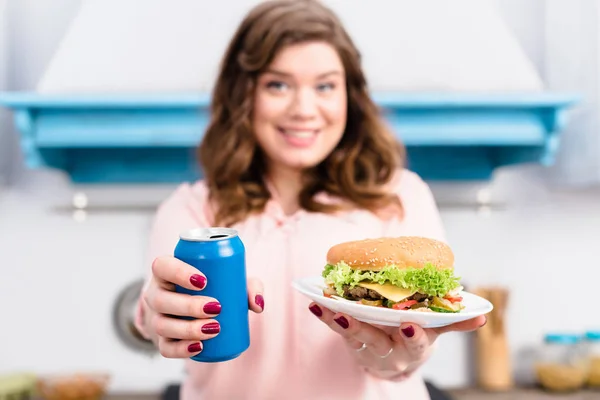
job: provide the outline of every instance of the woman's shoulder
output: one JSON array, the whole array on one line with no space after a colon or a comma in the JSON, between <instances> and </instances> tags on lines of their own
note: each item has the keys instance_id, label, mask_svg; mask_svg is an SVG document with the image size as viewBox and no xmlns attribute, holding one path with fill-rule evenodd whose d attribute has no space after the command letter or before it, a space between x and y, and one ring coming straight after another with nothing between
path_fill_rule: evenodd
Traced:
<instances>
[{"instance_id":1,"label":"woman's shoulder","mask_svg":"<svg viewBox=\"0 0 600 400\"><path fill-rule=\"evenodd\" d=\"M184 213L189 215L204 225L209 225L212 218L212 211L210 205L208 193L208 188L206 184L202 179L194 182L185 182L180 184L159 204L158 213L164 215L180 214Z\"/></svg>"},{"instance_id":2,"label":"woman's shoulder","mask_svg":"<svg viewBox=\"0 0 600 400\"><path fill-rule=\"evenodd\" d=\"M391 192L400 196L403 200L422 197L424 195L429 196L430 192L429 185L415 172L405 168L403 168L395 171L394 175L390 181L389 186Z\"/></svg>"},{"instance_id":3,"label":"woman's shoulder","mask_svg":"<svg viewBox=\"0 0 600 400\"><path fill-rule=\"evenodd\" d=\"M208 190L204 181L200 180L195 182L185 182L178 184L172 192L161 202L160 207L163 208L176 207L195 203L200 204L204 202L208 199Z\"/></svg>"},{"instance_id":4,"label":"woman's shoulder","mask_svg":"<svg viewBox=\"0 0 600 400\"><path fill-rule=\"evenodd\" d=\"M445 232L435 197L429 186L421 176L414 172L406 169L398 171L391 182L391 189L395 194L399 196L403 209L403 219L400 221L392 220L390 225L388 234L393 235L402 235L408 232L412 235L431 237L440 240L445 241Z\"/></svg>"}]
</instances>

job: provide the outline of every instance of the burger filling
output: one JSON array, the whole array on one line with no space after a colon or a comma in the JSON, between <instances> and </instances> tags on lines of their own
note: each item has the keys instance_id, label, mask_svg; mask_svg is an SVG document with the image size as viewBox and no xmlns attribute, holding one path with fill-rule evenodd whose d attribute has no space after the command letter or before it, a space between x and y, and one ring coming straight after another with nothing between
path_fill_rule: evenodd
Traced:
<instances>
[{"instance_id":1,"label":"burger filling","mask_svg":"<svg viewBox=\"0 0 600 400\"><path fill-rule=\"evenodd\" d=\"M328 287L323 293L328 296L336 295L350 301L357 301L363 304L403 310L411 309L421 311L448 312L459 312L462 308L460 292L462 288L459 282L459 278L454 276L452 270L439 270L434 266L429 264L422 268L411 268L399 269L394 265L387 266L379 271L371 271L355 270L343 262L333 265L327 265L322 273Z\"/></svg>"}]
</instances>

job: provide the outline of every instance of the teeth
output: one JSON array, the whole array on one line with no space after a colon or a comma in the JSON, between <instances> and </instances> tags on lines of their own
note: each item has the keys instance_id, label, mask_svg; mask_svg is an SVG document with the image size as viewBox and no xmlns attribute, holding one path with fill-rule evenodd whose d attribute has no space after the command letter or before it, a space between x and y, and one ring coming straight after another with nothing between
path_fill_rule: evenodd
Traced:
<instances>
[{"instance_id":1,"label":"teeth","mask_svg":"<svg viewBox=\"0 0 600 400\"><path fill-rule=\"evenodd\" d=\"M292 130L283 130L283 133L288 136L291 136L299 138L308 138L314 135L314 131L310 131L302 130L304 131Z\"/></svg>"}]
</instances>

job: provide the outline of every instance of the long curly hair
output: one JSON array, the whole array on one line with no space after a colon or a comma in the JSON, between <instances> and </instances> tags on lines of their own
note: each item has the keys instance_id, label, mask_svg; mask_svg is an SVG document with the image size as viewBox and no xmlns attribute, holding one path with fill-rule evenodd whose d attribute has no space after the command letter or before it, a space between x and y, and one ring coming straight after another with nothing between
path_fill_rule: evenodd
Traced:
<instances>
[{"instance_id":1,"label":"long curly hair","mask_svg":"<svg viewBox=\"0 0 600 400\"><path fill-rule=\"evenodd\" d=\"M316 0L277 0L263 2L250 11L237 29L224 55L213 91L210 120L198 152L211 203L215 209L214 225L231 226L253 214L263 211L270 197L264 178L266 168L264 156L254 136L251 121L254 93L257 79L283 47L307 41L322 41L330 44L337 50L345 70L348 101L346 126L342 138L334 150L318 165L303 172L303 187L299 195L299 205L306 211L332 213L349 208L366 209L378 214L380 210L394 208L394 215L402 216L403 211L400 199L390 191L387 185L403 165L405 158L404 147L396 140L383 121L378 108L369 96L366 79L361 66L361 56L339 19L331 10ZM314 197L321 191L342 200L333 204L320 202Z\"/></svg>"}]
</instances>

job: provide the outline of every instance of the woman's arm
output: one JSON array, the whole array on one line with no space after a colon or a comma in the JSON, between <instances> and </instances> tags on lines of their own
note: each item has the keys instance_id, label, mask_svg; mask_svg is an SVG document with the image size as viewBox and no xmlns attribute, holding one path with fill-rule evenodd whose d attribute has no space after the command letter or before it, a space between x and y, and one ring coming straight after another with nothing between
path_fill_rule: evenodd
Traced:
<instances>
[{"instance_id":1,"label":"woman's arm","mask_svg":"<svg viewBox=\"0 0 600 400\"><path fill-rule=\"evenodd\" d=\"M392 237L409 234L410 235L426 237L446 242L446 233L438 207L429 185L416 174L408 170L404 170L398 174L392 186L392 190L401 200L404 210L404 218L401 220L394 218L385 223L383 235Z\"/></svg>"},{"instance_id":2,"label":"woman's arm","mask_svg":"<svg viewBox=\"0 0 600 400\"><path fill-rule=\"evenodd\" d=\"M483 316L442 327L424 329L413 323L404 323L398 328L376 326L362 322L342 313L336 313L315 303L311 303L309 308L317 317L345 340L349 350L354 353L357 363L363 367L368 373L377 378L394 381L402 380L407 378L421 367L427 360L439 335L448 332L467 332L475 330L482 326L486 320Z\"/></svg>"},{"instance_id":3,"label":"woman's arm","mask_svg":"<svg viewBox=\"0 0 600 400\"><path fill-rule=\"evenodd\" d=\"M148 245L144 259L146 282L143 292L151 281L151 267L154 260L162 256L172 256L178 241L180 232L189 229L209 226L204 204L205 198L203 185L198 184L194 187L187 184L182 184L159 206L152 222L149 234ZM153 341L157 346L157 337L149 327L149 314L148 306L141 296L138 302L135 325L141 335L147 339Z\"/></svg>"},{"instance_id":4,"label":"woman's arm","mask_svg":"<svg viewBox=\"0 0 600 400\"><path fill-rule=\"evenodd\" d=\"M404 323L398 328L376 326L361 322L341 313L336 313L312 302L309 309L323 322L345 339L358 364L374 377L385 380L397 381L406 379L421 367L428 359L435 345L435 341L440 334L451 331L472 331L485 324L485 317L481 317L437 329L423 329L416 324ZM406 235L422 236L445 241L445 234L440 214L431 191L426 183L415 174L409 171L403 171L394 183L393 190L400 198L404 207L404 218L391 220L385 223L382 235L391 237Z\"/></svg>"}]
</instances>

